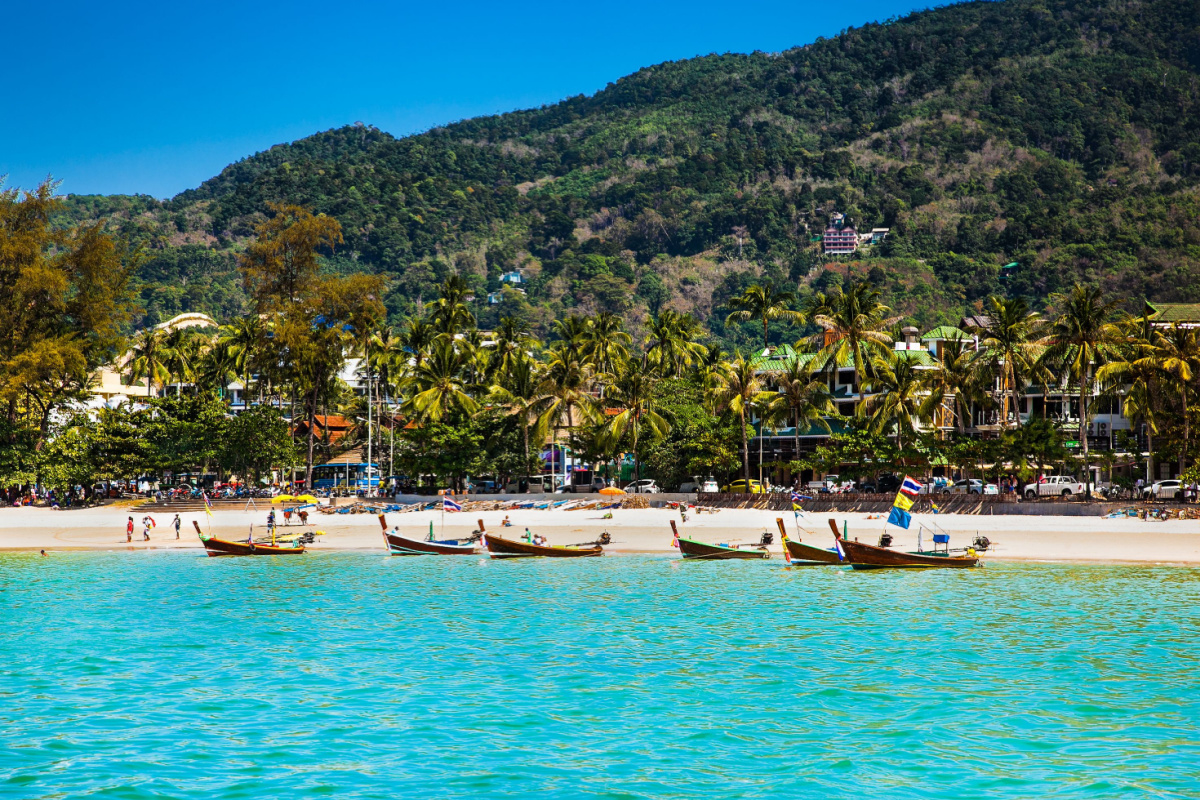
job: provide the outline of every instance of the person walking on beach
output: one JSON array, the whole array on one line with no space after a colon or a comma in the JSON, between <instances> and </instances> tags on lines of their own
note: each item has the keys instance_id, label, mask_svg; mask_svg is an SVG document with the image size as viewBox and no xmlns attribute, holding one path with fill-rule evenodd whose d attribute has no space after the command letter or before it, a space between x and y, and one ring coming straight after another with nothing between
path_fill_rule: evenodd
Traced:
<instances>
[{"instance_id":1,"label":"person walking on beach","mask_svg":"<svg viewBox=\"0 0 1200 800\"><path fill-rule=\"evenodd\" d=\"M132 516L129 516L127 523L127 542L132 542L132 535L134 528L134 521Z\"/></svg>"},{"instance_id":2,"label":"person walking on beach","mask_svg":"<svg viewBox=\"0 0 1200 800\"><path fill-rule=\"evenodd\" d=\"M273 535L275 527L275 514L273 510L268 513L267 524L268 535Z\"/></svg>"},{"instance_id":3,"label":"person walking on beach","mask_svg":"<svg viewBox=\"0 0 1200 800\"><path fill-rule=\"evenodd\" d=\"M176 534L176 539L179 540L180 536L181 520L178 513L176 513L173 520L173 524Z\"/></svg>"}]
</instances>

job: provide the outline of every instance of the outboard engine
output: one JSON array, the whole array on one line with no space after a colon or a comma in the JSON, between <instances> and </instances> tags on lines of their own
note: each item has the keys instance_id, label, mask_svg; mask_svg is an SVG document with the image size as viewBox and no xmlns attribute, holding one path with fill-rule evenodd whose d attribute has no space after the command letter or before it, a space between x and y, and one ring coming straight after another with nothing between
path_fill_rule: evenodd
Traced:
<instances>
[{"instance_id":1,"label":"outboard engine","mask_svg":"<svg viewBox=\"0 0 1200 800\"><path fill-rule=\"evenodd\" d=\"M889 533L885 532L881 534L879 541L879 546L886 548L891 547L893 543L893 536Z\"/></svg>"},{"instance_id":2,"label":"outboard engine","mask_svg":"<svg viewBox=\"0 0 1200 800\"><path fill-rule=\"evenodd\" d=\"M597 539L597 544L603 545L607 545L611 543L611 536L608 531L603 531Z\"/></svg>"},{"instance_id":3,"label":"outboard engine","mask_svg":"<svg viewBox=\"0 0 1200 800\"><path fill-rule=\"evenodd\" d=\"M774 537L772 532L768 531L764 531L761 538L760 545L769 545L773 543Z\"/></svg>"}]
</instances>

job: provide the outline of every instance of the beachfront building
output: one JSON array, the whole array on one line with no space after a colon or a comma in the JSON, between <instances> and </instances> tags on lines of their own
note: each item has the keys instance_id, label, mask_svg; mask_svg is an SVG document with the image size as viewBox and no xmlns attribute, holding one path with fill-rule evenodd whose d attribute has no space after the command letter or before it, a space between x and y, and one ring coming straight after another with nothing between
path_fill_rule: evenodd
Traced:
<instances>
[{"instance_id":1,"label":"beachfront building","mask_svg":"<svg viewBox=\"0 0 1200 800\"><path fill-rule=\"evenodd\" d=\"M1147 445L1145 432L1122 414L1118 397L1102 396L1097 385L1089 397L1090 420L1086 430L1081 431L1077 385L1066 383L1049 386L1027 384L1018 394L1016 407L1009 409L1008 419L1001 419L1002 388L998 379L990 392L997 402L985 407L969 403L963 420L955 419L952 397L928 421L921 423L921 432L939 431L946 437L955 432L978 438L996 438L1012 428L1036 418L1050 419L1063 433L1069 450L1078 450L1085 435L1090 453L1115 453L1124 441L1141 452ZM827 441L831 433L845 432L863 400L870 396L851 363L842 363L825 374L839 414L824 419L832 431L806 426L797 433L790 425L765 429L758 417L751 420L758 434L750 444L751 459L767 464L784 463L804 457ZM939 326L922 335L913 327L902 328L901 337L892 344L895 356L913 361L918 370L936 370L949 342L958 342L967 349L979 349L979 337L964 330L987 321L975 316L962 320L962 326ZM752 358L757 370L764 375L785 370L795 360L811 362L817 354L797 352L788 345L761 350ZM1158 461L1159 478L1172 477L1175 465ZM812 477L805 473L800 479L808 481Z\"/></svg>"}]
</instances>

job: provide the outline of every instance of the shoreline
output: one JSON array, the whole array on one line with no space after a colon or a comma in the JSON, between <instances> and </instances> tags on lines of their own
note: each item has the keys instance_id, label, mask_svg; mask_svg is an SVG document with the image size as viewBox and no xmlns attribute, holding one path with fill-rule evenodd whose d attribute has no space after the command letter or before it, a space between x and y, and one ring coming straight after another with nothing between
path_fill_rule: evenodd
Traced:
<instances>
[{"instance_id":1,"label":"shoreline","mask_svg":"<svg viewBox=\"0 0 1200 800\"><path fill-rule=\"evenodd\" d=\"M775 520L782 517L791 537L829 547L833 541L826 519L836 519L839 529L848 524L850 537L874 543L884 528L883 518L860 512L829 513L807 512L799 519L800 531L791 513L751 509L723 509L717 513L689 514L685 524L675 510L652 509L617 509L610 520L593 511L519 510L505 512L449 513L425 511L387 514L388 527L424 535L432 525L437 539L470 535L482 517L488 531L499 534L505 515L513 522L507 537L516 538L528 527L555 545L589 541L608 530L614 541L604 549L611 554L673 554L669 521L676 520L682 534L704 541L757 541L764 530L773 533L772 559L781 559L782 547ZM1041 515L1018 517L943 513L939 515L916 515L910 531L888 527L898 549L917 549L917 524L935 525L951 535L951 548L966 549L977 534L990 538L994 547L980 554L985 561L1200 565L1200 521ZM176 540L170 524L174 514L152 514L158 523L149 542L140 541L142 514L135 512L134 542L124 541L128 508L104 507L66 512L40 508L0 509L0 552L77 551L204 551L194 532L193 519L209 534L231 539L245 539L253 523L255 536L265 533L266 510L251 512L219 510L210 521L203 512L181 513L181 538ZM373 514L331 515L316 513L305 530L324 532L309 551L384 551L379 521ZM277 528L282 537L303 529L296 524ZM922 541L930 545L928 530Z\"/></svg>"}]
</instances>

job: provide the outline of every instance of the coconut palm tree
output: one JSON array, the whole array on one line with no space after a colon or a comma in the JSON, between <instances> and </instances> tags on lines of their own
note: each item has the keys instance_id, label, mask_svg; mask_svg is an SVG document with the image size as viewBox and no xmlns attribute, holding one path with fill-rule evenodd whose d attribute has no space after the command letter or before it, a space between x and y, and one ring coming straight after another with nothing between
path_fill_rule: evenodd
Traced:
<instances>
[{"instance_id":1,"label":"coconut palm tree","mask_svg":"<svg viewBox=\"0 0 1200 800\"><path fill-rule=\"evenodd\" d=\"M175 383L178 397L181 393L183 383L192 381L194 374L194 366L198 356L198 340L186 328L176 328L169 331L164 338L158 355L167 374L166 383Z\"/></svg>"},{"instance_id":2,"label":"coconut palm tree","mask_svg":"<svg viewBox=\"0 0 1200 800\"><path fill-rule=\"evenodd\" d=\"M135 337L131 349L130 367L132 380L139 380L142 376L146 378L148 398L153 395L153 384L164 385L171 375L162 362L162 353L166 336L163 330L156 327L141 330Z\"/></svg>"},{"instance_id":3,"label":"coconut palm tree","mask_svg":"<svg viewBox=\"0 0 1200 800\"><path fill-rule=\"evenodd\" d=\"M579 411L583 420L596 416L596 401L588 391L593 377L593 369L583 358L578 348L563 340L552 352L546 369L541 391L546 398L545 409L542 413L539 423L554 431L555 442L565 419L567 430L575 428L575 410Z\"/></svg>"},{"instance_id":4,"label":"coconut palm tree","mask_svg":"<svg viewBox=\"0 0 1200 800\"><path fill-rule=\"evenodd\" d=\"M800 422L805 422L808 428L818 427L827 432L832 431L825 417L838 415L838 411L825 379L818 376L813 367L814 359L796 357L791 360L785 369L771 374L770 378L778 388L778 400L794 427L794 451L799 459L800 445Z\"/></svg>"},{"instance_id":5,"label":"coconut palm tree","mask_svg":"<svg viewBox=\"0 0 1200 800\"><path fill-rule=\"evenodd\" d=\"M513 368L515 364L524 360L538 347L538 341L533 335L527 323L523 319L508 316L501 318L495 333L495 341L488 370L494 379L497 374L502 374Z\"/></svg>"},{"instance_id":6,"label":"coconut palm tree","mask_svg":"<svg viewBox=\"0 0 1200 800\"><path fill-rule=\"evenodd\" d=\"M924 400L920 415L923 419L933 419L940 411L951 417L956 432L963 433L964 421L970 418L972 406L986 404L990 399L983 382L984 372L980 370L975 351L963 339L951 339L941 343L940 353L934 356L935 368L923 373L923 381L928 394Z\"/></svg>"},{"instance_id":7,"label":"coconut palm tree","mask_svg":"<svg viewBox=\"0 0 1200 800\"><path fill-rule=\"evenodd\" d=\"M700 324L689 314L681 314L670 309L665 309L651 319L649 337L647 342L646 363L653 368L663 377L673 377L683 373L695 360L705 354L704 346L695 340L700 336Z\"/></svg>"},{"instance_id":8,"label":"coconut palm tree","mask_svg":"<svg viewBox=\"0 0 1200 800\"><path fill-rule=\"evenodd\" d=\"M441 286L439 299L432 304L431 320L438 334L451 338L462 330L474 327L476 319L467 306L472 291L461 276L453 275L445 280Z\"/></svg>"},{"instance_id":9,"label":"coconut palm tree","mask_svg":"<svg viewBox=\"0 0 1200 800\"><path fill-rule=\"evenodd\" d=\"M743 465L743 479L750 481L748 439L746 431L747 416L756 402L770 403L770 393L764 393L761 379L752 363L739 353L734 359L725 363L722 370L722 381L716 395L719 407L738 415L742 441Z\"/></svg>"},{"instance_id":10,"label":"coconut palm tree","mask_svg":"<svg viewBox=\"0 0 1200 800\"><path fill-rule=\"evenodd\" d=\"M631 441L634 458L634 480L640 479L640 454L639 443L647 439L661 439L671 431L671 423L656 411L655 379L645 368L643 364L627 363L608 385L604 402L605 406L619 411L602 428L601 442L614 452L624 437L628 435Z\"/></svg>"},{"instance_id":11,"label":"coconut palm tree","mask_svg":"<svg viewBox=\"0 0 1200 800\"><path fill-rule=\"evenodd\" d=\"M1190 437L1189 405L1188 397L1195 376L1200 374L1200 337L1195 328L1182 326L1177 322L1166 328L1155 330L1151 355L1158 370L1168 377L1168 384L1174 382L1178 387L1183 428L1183 433L1179 458L1179 469L1181 474L1185 469Z\"/></svg>"},{"instance_id":12,"label":"coconut palm tree","mask_svg":"<svg viewBox=\"0 0 1200 800\"><path fill-rule=\"evenodd\" d=\"M1026 384L1037 373L1037 351L1040 346L1039 335L1043 323L1039 314L1031 311L1023 298L1001 298L993 295L988 302L985 324L972 330L981 337L977 358L981 365L987 364L1000 379L1001 411L1001 424L1007 427L1009 416L1009 400L1013 405L1016 428L1020 426L1019 398Z\"/></svg>"},{"instance_id":13,"label":"coconut palm tree","mask_svg":"<svg viewBox=\"0 0 1200 800\"><path fill-rule=\"evenodd\" d=\"M406 404L406 410L417 419L437 422L456 413L471 415L480 407L470 394L463 374L464 358L450 340L440 339L433 347L426 359L412 371L410 381L412 394Z\"/></svg>"},{"instance_id":14,"label":"coconut palm tree","mask_svg":"<svg viewBox=\"0 0 1200 800\"><path fill-rule=\"evenodd\" d=\"M234 370L241 379L243 400L244 404L249 407L250 376L257 370L259 359L267 333L266 326L258 315L252 314L235 319L231 324L219 328L218 339L220 346L224 347L233 361Z\"/></svg>"},{"instance_id":15,"label":"coconut palm tree","mask_svg":"<svg viewBox=\"0 0 1200 800\"><path fill-rule=\"evenodd\" d=\"M549 419L542 417L541 412L551 399L544 391L543 369L539 363L527 355L521 354L510 359L508 368L498 373L498 381L490 387L489 400L510 415L518 418L523 435L524 461L526 465L532 464L530 443L531 437L540 444L545 440Z\"/></svg>"},{"instance_id":16,"label":"coconut palm tree","mask_svg":"<svg viewBox=\"0 0 1200 800\"><path fill-rule=\"evenodd\" d=\"M399 334L400 345L409 356L405 361L405 369L410 359L414 368L419 367L428 356L438 335L432 323L426 319L415 317L407 320Z\"/></svg>"},{"instance_id":17,"label":"coconut palm tree","mask_svg":"<svg viewBox=\"0 0 1200 800\"><path fill-rule=\"evenodd\" d=\"M803 322L805 316L800 312L790 309L788 305L795 299L795 293L790 291L778 291L770 284L748 286L742 294L731 298L728 304L733 311L726 317L726 323L756 319L760 320L763 328L763 348L769 347L769 326L771 321L780 320L799 324Z\"/></svg>"},{"instance_id":18,"label":"coconut palm tree","mask_svg":"<svg viewBox=\"0 0 1200 800\"><path fill-rule=\"evenodd\" d=\"M853 283L846 291L837 291L829 295L815 295L810 304L810 319L822 329L812 340L819 349L815 362L817 370L835 370L844 365L851 365L864 382L869 383L874 362L892 352L893 340L888 330L901 318L889 315L891 309L881 302L879 293L867 280Z\"/></svg>"},{"instance_id":19,"label":"coconut palm tree","mask_svg":"<svg viewBox=\"0 0 1200 800\"><path fill-rule=\"evenodd\" d=\"M564 347L569 350L575 355L582 357L589 338L588 320L582 316L570 314L566 318L554 321L551 327L552 332L560 341L561 345L559 349Z\"/></svg>"},{"instance_id":20,"label":"coconut palm tree","mask_svg":"<svg viewBox=\"0 0 1200 800\"><path fill-rule=\"evenodd\" d=\"M1044 364L1060 367L1077 382L1080 416L1079 438L1084 466L1086 497L1091 500L1091 479L1087 432L1090 415L1088 403L1095 367L1102 365L1113 349L1122 343L1122 331L1110 321L1116 301L1106 300L1099 289L1076 285L1067 295L1057 297L1058 314L1047 330L1043 343L1047 346L1041 358Z\"/></svg>"},{"instance_id":21,"label":"coconut palm tree","mask_svg":"<svg viewBox=\"0 0 1200 800\"><path fill-rule=\"evenodd\" d=\"M623 330L623 321L620 316L611 312L604 311L589 320L584 338L583 353L598 373L615 373L629 358L628 346L632 340L631 336Z\"/></svg>"},{"instance_id":22,"label":"coconut palm tree","mask_svg":"<svg viewBox=\"0 0 1200 800\"><path fill-rule=\"evenodd\" d=\"M892 355L884 358L877 358L873 367L872 394L864 400L862 407L874 432L886 435L894 428L897 438L897 446L902 452L906 437L917 435L920 422L924 419L922 412L925 383L913 360L904 356Z\"/></svg>"}]
</instances>

